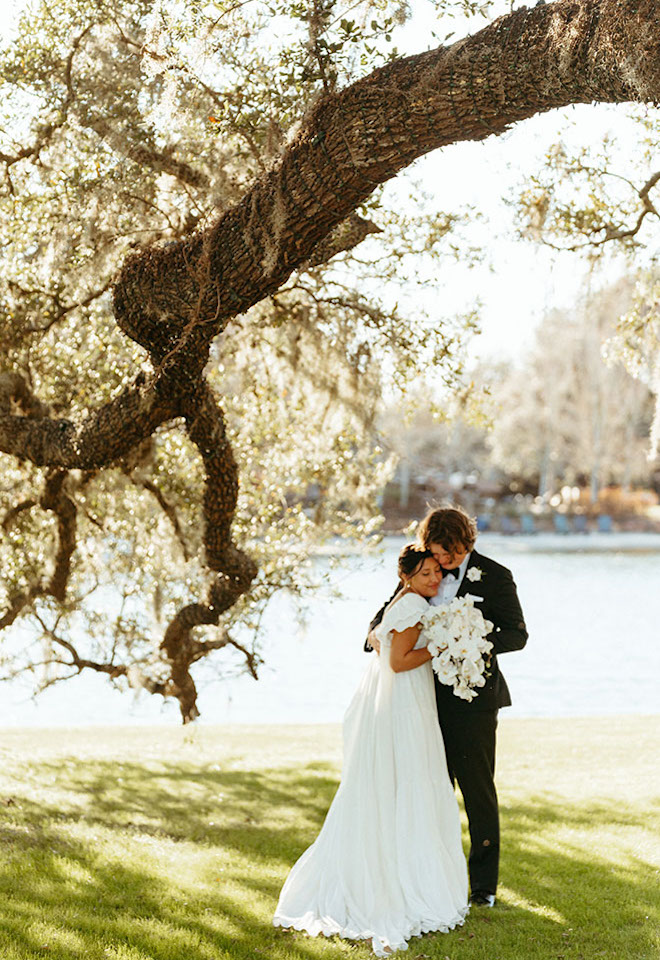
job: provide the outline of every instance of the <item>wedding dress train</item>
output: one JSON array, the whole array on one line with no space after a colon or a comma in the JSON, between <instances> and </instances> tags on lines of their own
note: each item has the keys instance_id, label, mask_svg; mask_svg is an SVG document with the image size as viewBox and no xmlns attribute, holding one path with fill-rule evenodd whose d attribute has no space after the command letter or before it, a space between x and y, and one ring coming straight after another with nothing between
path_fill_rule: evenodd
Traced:
<instances>
[{"instance_id":1,"label":"wedding dress train","mask_svg":"<svg viewBox=\"0 0 660 960\"><path fill-rule=\"evenodd\" d=\"M431 664L395 674L388 663L392 630L402 631L418 622L428 606L424 599L413 592L398 599L386 612L377 630L381 646L380 657L374 654L344 717L344 758L341 782L317 839L295 863L282 889L273 924L328 936L334 935L357 940L371 939L374 952L378 957L407 947L408 938L430 931L446 931L463 922L467 909L467 870L462 845L457 801L447 773L444 746L438 721Z\"/></svg>"}]
</instances>

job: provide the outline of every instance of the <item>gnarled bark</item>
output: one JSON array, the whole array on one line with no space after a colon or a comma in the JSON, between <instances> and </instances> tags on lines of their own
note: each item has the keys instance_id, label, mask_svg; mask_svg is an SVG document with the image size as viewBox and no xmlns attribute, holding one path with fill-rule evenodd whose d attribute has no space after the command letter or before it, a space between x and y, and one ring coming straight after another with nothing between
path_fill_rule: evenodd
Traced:
<instances>
[{"instance_id":1,"label":"gnarled bark","mask_svg":"<svg viewBox=\"0 0 660 960\"><path fill-rule=\"evenodd\" d=\"M312 250L377 187L419 157L444 145L504 133L512 124L545 111L575 103L660 100L660 28L653 0L560 0L554 3L516 11L459 43L391 63L325 100L315 109L276 167L257 181L243 199L208 229L182 241L135 254L127 261L115 289L115 313L121 329L161 359L175 350L197 353L222 329L227 320L275 291Z\"/></svg>"},{"instance_id":2,"label":"gnarled bark","mask_svg":"<svg viewBox=\"0 0 660 960\"><path fill-rule=\"evenodd\" d=\"M56 469L48 472L46 478L42 495L39 501L33 500L24 501L8 512L3 519L1 527L7 529L19 513L37 506L54 513L57 519L57 546L53 571L47 581L34 583L24 590L10 599L9 606L0 618L0 630L10 626L37 597L49 596L60 602L65 600L72 559L76 546L77 509L75 501L67 488L68 472Z\"/></svg>"}]
</instances>

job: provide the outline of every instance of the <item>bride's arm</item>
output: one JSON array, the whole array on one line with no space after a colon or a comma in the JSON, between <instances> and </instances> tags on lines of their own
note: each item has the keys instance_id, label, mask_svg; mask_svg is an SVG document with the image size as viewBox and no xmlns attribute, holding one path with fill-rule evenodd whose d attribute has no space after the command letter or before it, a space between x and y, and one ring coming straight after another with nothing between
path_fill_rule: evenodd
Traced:
<instances>
[{"instance_id":1,"label":"bride's arm","mask_svg":"<svg viewBox=\"0 0 660 960\"><path fill-rule=\"evenodd\" d=\"M417 625L400 632L392 630L392 641L390 653L390 666L394 672L402 672L416 668L431 659L431 655L427 648L413 649L421 631L421 625Z\"/></svg>"}]
</instances>

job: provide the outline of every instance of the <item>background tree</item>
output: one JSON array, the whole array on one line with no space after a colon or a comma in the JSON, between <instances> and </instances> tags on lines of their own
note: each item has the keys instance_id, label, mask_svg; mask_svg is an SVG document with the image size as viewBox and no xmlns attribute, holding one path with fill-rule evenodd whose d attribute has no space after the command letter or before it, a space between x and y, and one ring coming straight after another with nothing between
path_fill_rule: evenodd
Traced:
<instances>
[{"instance_id":1,"label":"background tree","mask_svg":"<svg viewBox=\"0 0 660 960\"><path fill-rule=\"evenodd\" d=\"M346 274L339 266L311 284L298 279L374 232L365 204L379 185L431 149L463 139L482 139L536 113L574 102L648 100L658 98L660 36L652 2L571 0L513 12L466 41L400 59L387 46L398 8L374 2L360 21L338 4L175 5L68 0L54 11L45 5L4 57L5 110L23 119L17 128L5 122L3 219L5 368L0 391L0 449L15 459L5 474L7 573L3 627L30 615L44 633L44 663L71 672L92 668L179 700L184 721L196 716L193 664L216 648L233 645L256 670L255 654L226 632L228 611L243 603L258 575L257 557L247 552L241 518L253 513L239 502L237 465L232 448L246 401L220 409L217 390L245 386L224 364L221 353L236 335L243 349L260 350L253 335L289 324L300 331L300 354L290 334L272 335L264 351L296 369L297 357L321 356L342 365L341 385L377 385L370 353L376 343L389 348L378 369L389 385L414 377L416 361L425 365L448 358L451 344L438 322L403 324L391 303L373 307L372 298L382 264L364 283L365 297L346 293ZM358 412L346 388L339 403L347 418L335 458L314 459L327 497L329 474L341 498L356 448L355 435L370 423L369 402ZM282 537L303 517L269 486L262 463L254 463L255 481L273 517L284 513ZM90 649L82 652L74 645L76 609L85 596L92 610ZM170 580L171 557L139 529L166 530L185 575ZM122 593L118 622L110 626L98 611L108 584ZM164 633L147 636L139 596L152 593ZM446 217L430 224L427 245L443 233ZM264 528L258 524L249 545L254 548ZM276 553L279 545L266 542L263 553ZM272 313L260 304L275 297Z\"/></svg>"},{"instance_id":2,"label":"background tree","mask_svg":"<svg viewBox=\"0 0 660 960\"><path fill-rule=\"evenodd\" d=\"M615 331L618 317L631 305L633 283L625 282L591 295L588 291L574 309L554 309L538 330L530 350L492 385L492 429L489 439L493 462L507 478L534 490L547 501L565 485L588 487L591 502L596 504L601 488L612 483L628 488L634 482L648 483L650 471L647 457L648 437L652 419L652 394L619 363L606 363L602 355Z\"/></svg>"},{"instance_id":3,"label":"background tree","mask_svg":"<svg viewBox=\"0 0 660 960\"><path fill-rule=\"evenodd\" d=\"M620 314L618 323L607 344L607 357L623 363L632 375L648 385L657 397L655 416L651 432L651 458L656 457L660 440L660 316L658 310L658 281L657 262L660 249L660 171L657 167L660 127L656 111L637 106L630 111L627 122L617 136L607 135L597 143L581 143L577 150L571 127L558 133L556 141L548 151L543 165L532 173L519 192L516 200L518 228L522 236L569 255L580 255L589 262L592 275L605 277L603 282L611 286L613 274L628 277L635 287L634 294Z\"/></svg>"},{"instance_id":4,"label":"background tree","mask_svg":"<svg viewBox=\"0 0 660 960\"><path fill-rule=\"evenodd\" d=\"M483 497L515 491L530 492L548 502L566 486L586 488L591 504L596 504L603 488L613 484L629 491L633 485L650 486L653 469L648 459L648 439L653 417L653 395L643 381L632 376L616 358L608 362L606 355L620 318L633 308L635 282L624 280L599 291L586 290L573 308L552 309L539 326L530 347L514 360L499 361L486 357L470 371L475 383L465 397L458 394L435 412L428 399L435 394L430 386L411 391L405 406L390 412L386 448L394 451L398 460L396 477L400 484L406 464L419 485L423 479L436 496L451 494L453 482L472 509L483 510Z\"/></svg>"}]
</instances>

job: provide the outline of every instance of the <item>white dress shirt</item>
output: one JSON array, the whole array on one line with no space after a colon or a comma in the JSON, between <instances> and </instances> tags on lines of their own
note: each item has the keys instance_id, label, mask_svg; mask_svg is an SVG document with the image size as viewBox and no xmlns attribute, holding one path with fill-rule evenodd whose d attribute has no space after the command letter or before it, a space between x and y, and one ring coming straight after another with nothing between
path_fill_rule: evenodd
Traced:
<instances>
[{"instance_id":1,"label":"white dress shirt","mask_svg":"<svg viewBox=\"0 0 660 960\"><path fill-rule=\"evenodd\" d=\"M452 575L444 575L436 595L430 598L430 604L435 606L448 603L456 597L459 588L465 575L471 554L468 553L458 568L458 576Z\"/></svg>"}]
</instances>

